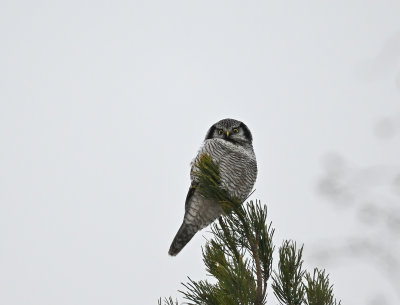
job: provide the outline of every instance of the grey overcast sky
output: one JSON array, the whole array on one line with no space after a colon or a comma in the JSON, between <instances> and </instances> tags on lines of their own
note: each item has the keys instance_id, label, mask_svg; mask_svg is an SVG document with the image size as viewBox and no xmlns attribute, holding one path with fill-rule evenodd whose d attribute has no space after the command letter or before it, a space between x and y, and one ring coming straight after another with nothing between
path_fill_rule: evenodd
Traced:
<instances>
[{"instance_id":1,"label":"grey overcast sky","mask_svg":"<svg viewBox=\"0 0 400 305\"><path fill-rule=\"evenodd\" d=\"M398 304L400 299L387 276L367 260L345 259L338 263L322 262L312 252L320 245L367 234L367 230L344 208L338 208L318 192L319 180L324 176L327 159L343 158L351 168L367 168L379 164L394 171L400 167L400 1L129 1L39 1L0 0L0 305L156 304L157 297L178 296L187 275L196 280L206 277L200 251L208 230L200 232L176 258L167 256L170 243L182 220L186 193L189 185L189 165L210 126L220 119L230 117L244 121L252 129L259 170L254 197L269 205L269 218L276 229L274 242L278 247L285 237L305 244L306 266L328 268L336 295L345 304ZM366 177L353 175L356 185ZM366 191L356 187L354 192Z\"/></svg>"}]
</instances>

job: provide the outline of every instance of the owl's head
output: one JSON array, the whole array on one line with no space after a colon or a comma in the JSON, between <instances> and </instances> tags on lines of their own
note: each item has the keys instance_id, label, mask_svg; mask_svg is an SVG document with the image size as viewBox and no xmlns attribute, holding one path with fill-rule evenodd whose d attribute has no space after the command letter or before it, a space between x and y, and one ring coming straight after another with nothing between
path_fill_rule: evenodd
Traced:
<instances>
[{"instance_id":1,"label":"owl's head","mask_svg":"<svg viewBox=\"0 0 400 305\"><path fill-rule=\"evenodd\" d=\"M242 145L247 144L252 144L252 136L250 131L246 125L243 122L232 119L223 119L212 125L207 133L205 140L214 138L218 138L223 139L227 141Z\"/></svg>"}]
</instances>

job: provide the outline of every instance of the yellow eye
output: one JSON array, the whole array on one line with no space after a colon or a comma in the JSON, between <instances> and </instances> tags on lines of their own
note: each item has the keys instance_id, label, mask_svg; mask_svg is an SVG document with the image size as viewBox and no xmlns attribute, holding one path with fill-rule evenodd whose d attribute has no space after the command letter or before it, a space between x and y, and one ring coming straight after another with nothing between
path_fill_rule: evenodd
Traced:
<instances>
[{"instance_id":1,"label":"yellow eye","mask_svg":"<svg viewBox=\"0 0 400 305\"><path fill-rule=\"evenodd\" d=\"M218 132L219 135L223 134L223 130L221 129L219 129Z\"/></svg>"},{"instance_id":2,"label":"yellow eye","mask_svg":"<svg viewBox=\"0 0 400 305\"><path fill-rule=\"evenodd\" d=\"M233 129L234 133L238 133L240 131L236 128Z\"/></svg>"}]
</instances>

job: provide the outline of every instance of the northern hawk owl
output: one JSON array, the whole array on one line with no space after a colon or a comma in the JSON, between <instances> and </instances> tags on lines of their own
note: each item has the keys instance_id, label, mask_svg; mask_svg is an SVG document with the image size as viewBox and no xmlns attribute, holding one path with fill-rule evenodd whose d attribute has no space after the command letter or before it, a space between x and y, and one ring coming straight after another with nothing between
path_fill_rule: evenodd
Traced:
<instances>
[{"instance_id":1,"label":"northern hawk owl","mask_svg":"<svg viewBox=\"0 0 400 305\"><path fill-rule=\"evenodd\" d=\"M224 119L211 126L199 151L196 157L191 164L191 184L186 198L184 220L175 237L169 249L169 255L176 256L197 232L211 223L223 213L221 205L213 199L207 198L200 194L196 187L198 183L196 176L192 173L196 170L195 165L203 154L208 154L219 167L221 180L220 187L228 192L229 195L242 201L246 200L252 189L256 179L257 173L257 165L252 143L252 136L250 131L244 123L233 119Z\"/></svg>"}]
</instances>

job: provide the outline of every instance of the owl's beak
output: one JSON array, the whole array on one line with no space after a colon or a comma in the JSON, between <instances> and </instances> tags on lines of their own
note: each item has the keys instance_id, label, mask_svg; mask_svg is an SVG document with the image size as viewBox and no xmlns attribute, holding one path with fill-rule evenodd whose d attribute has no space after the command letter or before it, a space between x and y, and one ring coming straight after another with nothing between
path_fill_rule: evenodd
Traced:
<instances>
[{"instance_id":1,"label":"owl's beak","mask_svg":"<svg viewBox=\"0 0 400 305\"><path fill-rule=\"evenodd\" d=\"M229 137L229 131L226 132L227 137Z\"/></svg>"}]
</instances>

